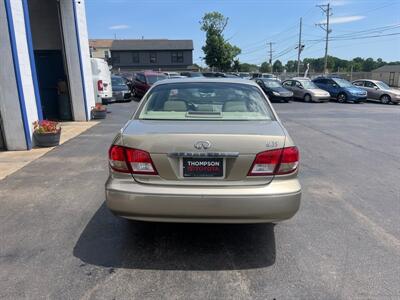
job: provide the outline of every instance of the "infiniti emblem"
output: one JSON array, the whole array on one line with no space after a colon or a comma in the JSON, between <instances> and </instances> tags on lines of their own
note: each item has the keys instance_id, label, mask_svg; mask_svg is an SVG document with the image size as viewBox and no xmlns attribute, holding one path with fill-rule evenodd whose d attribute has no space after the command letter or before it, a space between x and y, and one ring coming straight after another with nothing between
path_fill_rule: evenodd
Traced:
<instances>
[{"instance_id":1,"label":"infiniti emblem","mask_svg":"<svg viewBox=\"0 0 400 300\"><path fill-rule=\"evenodd\" d=\"M199 141L194 144L194 148L198 149L199 150L203 149L205 150L211 147L211 143L208 141Z\"/></svg>"}]
</instances>

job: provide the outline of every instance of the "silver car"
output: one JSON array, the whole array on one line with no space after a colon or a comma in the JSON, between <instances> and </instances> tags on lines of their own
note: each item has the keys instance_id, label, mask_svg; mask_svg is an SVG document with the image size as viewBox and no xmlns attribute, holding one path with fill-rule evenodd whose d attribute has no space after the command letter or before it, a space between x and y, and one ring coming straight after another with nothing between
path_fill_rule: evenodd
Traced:
<instances>
[{"instance_id":1,"label":"silver car","mask_svg":"<svg viewBox=\"0 0 400 300\"><path fill-rule=\"evenodd\" d=\"M400 90L394 89L389 86L385 83L381 81L375 80L364 79L360 79L352 82L352 84L363 89L367 91L367 96L368 100L377 101L386 104L392 103L397 104L400 102Z\"/></svg>"},{"instance_id":2,"label":"silver car","mask_svg":"<svg viewBox=\"0 0 400 300\"><path fill-rule=\"evenodd\" d=\"M115 214L130 219L149 221L182 222L242 223L273 222L291 218L300 209L301 187L297 177L299 165L299 151L283 126L264 93L255 82L241 79L221 78L188 78L159 81L146 93L134 115L117 134L109 150L109 166L110 174L105 186L107 207Z\"/></svg>"},{"instance_id":3,"label":"silver car","mask_svg":"<svg viewBox=\"0 0 400 300\"><path fill-rule=\"evenodd\" d=\"M295 98L304 100L306 102L327 102L330 100L330 96L329 92L321 89L313 83L310 79L301 77L302 78L295 78L287 80L282 83L283 87L292 91L293 93L293 97Z\"/></svg>"}]
</instances>

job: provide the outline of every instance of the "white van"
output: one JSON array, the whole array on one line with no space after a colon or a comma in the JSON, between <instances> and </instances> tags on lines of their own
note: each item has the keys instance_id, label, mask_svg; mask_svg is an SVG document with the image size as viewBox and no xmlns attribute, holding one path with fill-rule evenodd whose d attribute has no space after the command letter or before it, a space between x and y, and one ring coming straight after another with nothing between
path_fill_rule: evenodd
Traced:
<instances>
[{"instance_id":1,"label":"white van","mask_svg":"<svg viewBox=\"0 0 400 300\"><path fill-rule=\"evenodd\" d=\"M91 58L91 65L93 80L93 84L95 99L96 103L108 104L116 101L112 96L111 73L107 62L100 58Z\"/></svg>"}]
</instances>

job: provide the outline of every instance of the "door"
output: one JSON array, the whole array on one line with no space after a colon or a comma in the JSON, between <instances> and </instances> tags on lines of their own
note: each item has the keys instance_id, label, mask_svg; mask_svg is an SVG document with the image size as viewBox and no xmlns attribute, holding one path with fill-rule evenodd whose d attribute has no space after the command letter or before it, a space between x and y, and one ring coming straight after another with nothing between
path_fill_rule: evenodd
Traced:
<instances>
[{"instance_id":1,"label":"door","mask_svg":"<svg viewBox=\"0 0 400 300\"><path fill-rule=\"evenodd\" d=\"M61 50L36 50L34 53L37 73L40 95L43 114L43 119L56 120L61 119L60 112L60 108L70 110L69 97L59 97L58 88L58 84L61 82L67 82L67 78L64 70L63 59ZM69 111L67 115L72 115ZM68 101L68 104L63 102ZM60 100L63 103L59 103Z\"/></svg>"},{"instance_id":2,"label":"door","mask_svg":"<svg viewBox=\"0 0 400 300\"><path fill-rule=\"evenodd\" d=\"M336 98L341 90L340 89L340 88L336 82L330 79L326 79L327 84L326 85L327 89L331 95L331 96Z\"/></svg>"},{"instance_id":3,"label":"door","mask_svg":"<svg viewBox=\"0 0 400 300\"><path fill-rule=\"evenodd\" d=\"M289 90L293 92L293 96L294 98L298 98L296 91L296 90L295 86L294 81L290 80L286 80L288 81L283 82L282 86L286 89Z\"/></svg>"},{"instance_id":4,"label":"door","mask_svg":"<svg viewBox=\"0 0 400 300\"><path fill-rule=\"evenodd\" d=\"M141 97L145 94L146 90L147 91L146 87L147 87L146 83L146 79L144 75L142 74L137 74L137 76L135 80L135 88L136 92L140 98Z\"/></svg>"},{"instance_id":5,"label":"door","mask_svg":"<svg viewBox=\"0 0 400 300\"><path fill-rule=\"evenodd\" d=\"M300 82L298 81L293 81L293 87L292 91L293 91L295 97L298 98L303 98L304 96L304 89Z\"/></svg>"},{"instance_id":6,"label":"door","mask_svg":"<svg viewBox=\"0 0 400 300\"><path fill-rule=\"evenodd\" d=\"M365 81L364 88L367 92L367 98L373 99L375 100L379 100L380 96L380 92L378 87L373 82L369 81Z\"/></svg>"},{"instance_id":7,"label":"door","mask_svg":"<svg viewBox=\"0 0 400 300\"><path fill-rule=\"evenodd\" d=\"M395 72L390 72L389 77L389 86L394 86L395 76Z\"/></svg>"}]
</instances>

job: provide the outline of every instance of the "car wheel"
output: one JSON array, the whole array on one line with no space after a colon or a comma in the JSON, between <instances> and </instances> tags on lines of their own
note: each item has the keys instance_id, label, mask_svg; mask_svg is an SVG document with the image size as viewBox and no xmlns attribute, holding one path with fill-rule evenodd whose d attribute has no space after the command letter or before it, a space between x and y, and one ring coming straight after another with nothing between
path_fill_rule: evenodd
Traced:
<instances>
[{"instance_id":1,"label":"car wheel","mask_svg":"<svg viewBox=\"0 0 400 300\"><path fill-rule=\"evenodd\" d=\"M391 99L389 95L383 95L380 97L381 103L385 104L389 104L391 101Z\"/></svg>"},{"instance_id":2,"label":"car wheel","mask_svg":"<svg viewBox=\"0 0 400 300\"><path fill-rule=\"evenodd\" d=\"M344 103L347 102L347 95L343 93L340 93L337 97L337 101L340 103Z\"/></svg>"},{"instance_id":3,"label":"car wheel","mask_svg":"<svg viewBox=\"0 0 400 300\"><path fill-rule=\"evenodd\" d=\"M307 102L311 102L312 99L310 94L306 94L304 97L304 101Z\"/></svg>"}]
</instances>

